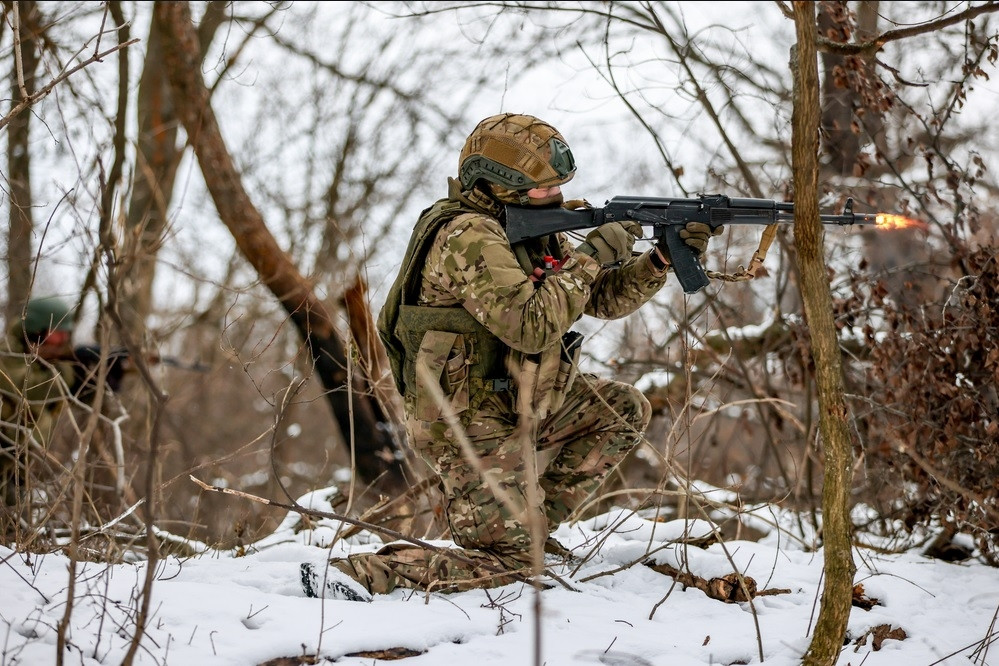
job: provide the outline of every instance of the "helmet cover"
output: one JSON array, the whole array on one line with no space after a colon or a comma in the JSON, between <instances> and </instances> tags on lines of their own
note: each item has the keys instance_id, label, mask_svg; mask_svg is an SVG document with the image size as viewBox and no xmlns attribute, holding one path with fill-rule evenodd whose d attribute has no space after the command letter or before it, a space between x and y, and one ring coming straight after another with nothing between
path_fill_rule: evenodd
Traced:
<instances>
[{"instance_id":1,"label":"helmet cover","mask_svg":"<svg viewBox=\"0 0 999 666\"><path fill-rule=\"evenodd\" d=\"M571 151L561 134L551 125L533 116L521 114L499 114L482 120L467 138L459 159L459 178L463 188L470 189L478 179L482 179L513 191L524 191L529 189L551 187L568 182L574 175L576 167Z\"/></svg>"}]
</instances>

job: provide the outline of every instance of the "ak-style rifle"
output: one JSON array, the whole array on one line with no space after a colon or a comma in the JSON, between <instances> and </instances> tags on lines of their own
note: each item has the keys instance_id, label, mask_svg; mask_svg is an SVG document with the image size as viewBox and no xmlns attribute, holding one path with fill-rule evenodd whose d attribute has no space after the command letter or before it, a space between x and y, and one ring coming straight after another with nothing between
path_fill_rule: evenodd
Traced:
<instances>
[{"instance_id":1,"label":"ak-style rifle","mask_svg":"<svg viewBox=\"0 0 999 666\"><path fill-rule=\"evenodd\" d=\"M668 249L675 274L685 293L694 294L710 283L708 277L695 252L678 235L688 222L702 222L713 228L725 225L746 224L767 225L794 222L794 203L763 199L737 198L714 194L690 198L669 198L617 196L607 201L605 206L575 210L559 208L535 208L510 205L506 207L506 234L511 244L555 233L591 228L610 222L630 220L652 228L651 241L663 239ZM891 218L902 217L881 213L854 213L852 199L848 199L841 214L824 214L819 217L824 224L891 226Z\"/></svg>"},{"instance_id":2,"label":"ak-style rifle","mask_svg":"<svg viewBox=\"0 0 999 666\"><path fill-rule=\"evenodd\" d=\"M134 370L133 358L125 347L115 347L103 348L98 345L81 345L73 347L67 347L52 353L41 353L42 357L49 361L68 361L73 363L76 378L75 387L91 386L96 375L95 371L102 358L107 358L107 384L114 391L118 390L126 373ZM210 366L198 362L188 363L172 357L151 353L144 356L146 362L152 365L160 364L175 368L197 372L209 372Z\"/></svg>"}]
</instances>

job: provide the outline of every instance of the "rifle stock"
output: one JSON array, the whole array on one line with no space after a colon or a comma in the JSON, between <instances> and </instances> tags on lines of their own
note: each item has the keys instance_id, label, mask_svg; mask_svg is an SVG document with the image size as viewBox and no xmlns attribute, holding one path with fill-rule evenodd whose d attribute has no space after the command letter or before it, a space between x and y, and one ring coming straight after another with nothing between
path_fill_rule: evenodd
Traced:
<instances>
[{"instance_id":1,"label":"rifle stock","mask_svg":"<svg viewBox=\"0 0 999 666\"><path fill-rule=\"evenodd\" d=\"M670 198L619 196L609 199L605 206L579 210L506 206L506 233L511 245L531 239L557 233L592 228L611 222L629 220L652 228L651 241L663 240L669 250L675 274L685 293L697 293L710 282L694 251L679 236L680 231L688 222L702 222L714 229L720 226L738 224L765 225L794 222L794 203L763 199L733 198L723 195L702 195L696 198ZM852 199L848 199L843 213L819 215L824 224L848 225L877 223L877 213L853 213Z\"/></svg>"}]
</instances>

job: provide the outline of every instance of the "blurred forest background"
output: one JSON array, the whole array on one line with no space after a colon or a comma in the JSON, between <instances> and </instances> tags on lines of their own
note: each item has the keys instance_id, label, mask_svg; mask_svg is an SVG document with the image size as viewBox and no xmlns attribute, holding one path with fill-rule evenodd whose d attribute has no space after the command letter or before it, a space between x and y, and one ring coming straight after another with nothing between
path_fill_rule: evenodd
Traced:
<instances>
[{"instance_id":1,"label":"blurred forest background","mask_svg":"<svg viewBox=\"0 0 999 666\"><path fill-rule=\"evenodd\" d=\"M599 205L616 194L689 198L703 192L792 201L790 140L792 78L787 65L795 29L785 2L601 2L379 3L247 2L4 2L0 30L0 70L7 79L0 123L0 206L6 324L19 319L29 296L59 295L77 308L76 342L127 347L136 364L119 392L106 391L98 413L82 402L62 416L59 439L30 465L34 494L3 525L6 540L42 549L62 542L75 522L95 558L135 549L150 517L161 532L227 548L244 545L271 531L285 512L200 488L191 478L284 503L316 488L340 487L343 513L440 537L436 484L406 451L398 403L372 326L419 212L445 193L464 139L481 117L504 111L531 113L560 128L580 166L565 195ZM999 293L995 105L999 99L996 2L819 2L822 213L839 213L850 198L857 212L888 211L919 222L902 230L826 227L825 246L854 440L855 519L950 558L976 551L995 565L999 517ZM690 297L672 282L642 312L616 322L583 321L585 369L640 386L657 410L643 446L585 509L656 504L675 514L687 512L692 481L732 490L737 503L778 502L815 512L820 508L822 469L814 372L800 296L792 225L782 225L756 280L716 282ZM712 246L705 267L729 275L750 261L764 228L732 227ZM86 488L82 508L68 501L76 487Z\"/></svg>"}]
</instances>

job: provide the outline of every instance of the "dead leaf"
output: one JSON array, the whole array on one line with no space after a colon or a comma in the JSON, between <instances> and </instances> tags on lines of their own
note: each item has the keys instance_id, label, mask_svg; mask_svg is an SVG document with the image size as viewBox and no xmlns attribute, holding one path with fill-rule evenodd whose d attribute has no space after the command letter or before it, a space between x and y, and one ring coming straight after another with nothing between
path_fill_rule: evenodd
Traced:
<instances>
[{"instance_id":1,"label":"dead leaf","mask_svg":"<svg viewBox=\"0 0 999 666\"><path fill-rule=\"evenodd\" d=\"M865 591L862 584L858 584L853 587L852 605L865 610L869 610L876 605L880 605L879 599L870 598L865 596Z\"/></svg>"},{"instance_id":2,"label":"dead leaf","mask_svg":"<svg viewBox=\"0 0 999 666\"><path fill-rule=\"evenodd\" d=\"M866 645L868 636L871 636L871 646L874 651L879 651L885 640L905 640L908 634L900 627L893 629L890 624L881 624L870 629L857 639L854 644L858 647Z\"/></svg>"}]
</instances>

